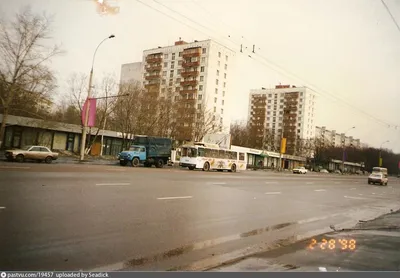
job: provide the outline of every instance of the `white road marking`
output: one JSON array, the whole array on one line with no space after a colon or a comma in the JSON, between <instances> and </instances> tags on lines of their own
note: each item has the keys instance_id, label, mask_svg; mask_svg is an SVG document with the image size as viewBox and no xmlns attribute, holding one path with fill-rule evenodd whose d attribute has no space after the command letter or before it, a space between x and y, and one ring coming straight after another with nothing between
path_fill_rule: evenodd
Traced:
<instances>
[{"instance_id":1,"label":"white road marking","mask_svg":"<svg viewBox=\"0 0 400 278\"><path fill-rule=\"evenodd\" d=\"M350 188L350 190L356 190L356 188Z\"/></svg>"},{"instance_id":2,"label":"white road marking","mask_svg":"<svg viewBox=\"0 0 400 278\"><path fill-rule=\"evenodd\" d=\"M100 184L96 184L96 186L117 186L130 185L130 183L98 183Z\"/></svg>"},{"instance_id":3,"label":"white road marking","mask_svg":"<svg viewBox=\"0 0 400 278\"><path fill-rule=\"evenodd\" d=\"M334 184L341 184L343 182L334 182Z\"/></svg>"},{"instance_id":4,"label":"white road marking","mask_svg":"<svg viewBox=\"0 0 400 278\"><path fill-rule=\"evenodd\" d=\"M31 167L14 166L0 166L1 169L30 169Z\"/></svg>"},{"instance_id":5,"label":"white road marking","mask_svg":"<svg viewBox=\"0 0 400 278\"><path fill-rule=\"evenodd\" d=\"M359 194L357 195L362 196L364 194Z\"/></svg>"},{"instance_id":6,"label":"white road marking","mask_svg":"<svg viewBox=\"0 0 400 278\"><path fill-rule=\"evenodd\" d=\"M375 195L375 193L372 193L372 195Z\"/></svg>"},{"instance_id":7,"label":"white road marking","mask_svg":"<svg viewBox=\"0 0 400 278\"><path fill-rule=\"evenodd\" d=\"M348 196L344 196L344 198L351 199L353 199L364 200L368 198L356 197Z\"/></svg>"},{"instance_id":8,"label":"white road marking","mask_svg":"<svg viewBox=\"0 0 400 278\"><path fill-rule=\"evenodd\" d=\"M317 192L323 192L327 190L324 189L317 189L313 191Z\"/></svg>"},{"instance_id":9,"label":"white road marking","mask_svg":"<svg viewBox=\"0 0 400 278\"><path fill-rule=\"evenodd\" d=\"M194 197L192 196L178 196L176 197L160 197L156 199L159 200L166 200L181 199L190 199Z\"/></svg>"},{"instance_id":10,"label":"white road marking","mask_svg":"<svg viewBox=\"0 0 400 278\"><path fill-rule=\"evenodd\" d=\"M282 193L280 192L267 192L264 194L269 195L277 195Z\"/></svg>"},{"instance_id":11,"label":"white road marking","mask_svg":"<svg viewBox=\"0 0 400 278\"><path fill-rule=\"evenodd\" d=\"M0 209L6 209L6 207L4 207L0 206Z\"/></svg>"},{"instance_id":12,"label":"white road marking","mask_svg":"<svg viewBox=\"0 0 400 278\"><path fill-rule=\"evenodd\" d=\"M227 183L225 182L211 182L207 184L216 185L224 185Z\"/></svg>"},{"instance_id":13,"label":"white road marking","mask_svg":"<svg viewBox=\"0 0 400 278\"><path fill-rule=\"evenodd\" d=\"M310 184L308 185L313 184L314 184L314 182L306 182L306 184Z\"/></svg>"},{"instance_id":14,"label":"white road marking","mask_svg":"<svg viewBox=\"0 0 400 278\"><path fill-rule=\"evenodd\" d=\"M270 181L272 182L265 182L265 184L278 184L278 182L274 181Z\"/></svg>"}]
</instances>

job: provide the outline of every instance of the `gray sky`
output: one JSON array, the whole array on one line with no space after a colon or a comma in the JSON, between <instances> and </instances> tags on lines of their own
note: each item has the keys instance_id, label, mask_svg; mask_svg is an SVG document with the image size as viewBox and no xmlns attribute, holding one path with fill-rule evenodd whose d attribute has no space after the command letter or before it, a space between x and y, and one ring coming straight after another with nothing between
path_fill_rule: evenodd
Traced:
<instances>
[{"instance_id":1,"label":"gray sky","mask_svg":"<svg viewBox=\"0 0 400 278\"><path fill-rule=\"evenodd\" d=\"M249 58L248 53L238 54L235 87L230 93L234 96L232 120L246 119L247 115L249 89L271 87L278 83L310 86L316 88L319 94L317 107L316 124L342 132L353 126L357 127L348 134L376 147L386 140L392 141L387 146L400 153L400 79L400 34L380 0L189 0L139 0L183 22L178 22L134 0L112 0L120 5L120 14L111 16L101 16L96 13L96 3L92 0L1 0L0 13L8 17L29 3L35 11L44 11L55 15L54 30L54 41L62 43L67 54L54 60L53 65L58 74L61 95L66 93L66 81L73 72L89 73L92 55L98 43L110 34L115 34L116 38L103 44L97 54L94 75L98 78L111 73L119 78L121 64L140 60L144 49L170 45L180 37L185 41L215 39L238 52L240 43L249 48L256 44L256 54ZM400 0L384 0L399 24L400 22ZM390 124L399 125L397 129L383 125L356 110L358 108ZM357 108L351 107L341 102L333 99L328 96L334 95ZM282 67L284 71L273 66L269 62ZM175 13L156 2L179 12ZM182 16L190 18L193 22Z\"/></svg>"}]
</instances>

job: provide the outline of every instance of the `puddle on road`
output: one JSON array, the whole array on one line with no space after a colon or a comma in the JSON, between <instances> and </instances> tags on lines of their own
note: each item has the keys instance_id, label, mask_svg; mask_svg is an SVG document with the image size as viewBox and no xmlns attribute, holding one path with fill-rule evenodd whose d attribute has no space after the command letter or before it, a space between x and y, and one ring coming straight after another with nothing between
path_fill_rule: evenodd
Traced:
<instances>
[{"instance_id":1,"label":"puddle on road","mask_svg":"<svg viewBox=\"0 0 400 278\"><path fill-rule=\"evenodd\" d=\"M163 260L182 255L191 251L199 250L225 243L253 236L259 235L266 232L270 231L274 231L278 230L297 224L297 222L289 222L265 227L266 228L255 229L244 233L222 237L186 245L177 248L171 249L162 253L157 254L153 256L146 257L134 258L129 260L124 263L124 268L139 266L154 262ZM279 247L286 244L285 240L280 240L275 242ZM292 239L287 239L289 242Z\"/></svg>"}]
</instances>

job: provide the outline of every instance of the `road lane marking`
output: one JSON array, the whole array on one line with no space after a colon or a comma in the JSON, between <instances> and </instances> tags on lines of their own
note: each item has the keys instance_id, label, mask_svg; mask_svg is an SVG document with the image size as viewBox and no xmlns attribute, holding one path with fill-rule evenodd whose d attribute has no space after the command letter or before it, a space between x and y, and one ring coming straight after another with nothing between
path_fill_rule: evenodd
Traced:
<instances>
[{"instance_id":1,"label":"road lane marking","mask_svg":"<svg viewBox=\"0 0 400 278\"><path fill-rule=\"evenodd\" d=\"M334 184L341 184L343 182L334 182Z\"/></svg>"},{"instance_id":2,"label":"road lane marking","mask_svg":"<svg viewBox=\"0 0 400 278\"><path fill-rule=\"evenodd\" d=\"M225 182L210 182L207 184L216 185L224 185L227 183Z\"/></svg>"},{"instance_id":3,"label":"road lane marking","mask_svg":"<svg viewBox=\"0 0 400 278\"><path fill-rule=\"evenodd\" d=\"M4 207L0 206L0 209L6 209L6 207Z\"/></svg>"},{"instance_id":4,"label":"road lane marking","mask_svg":"<svg viewBox=\"0 0 400 278\"><path fill-rule=\"evenodd\" d=\"M181 199L190 199L194 197L192 196L177 196L175 197L160 197L156 199L159 200L166 200Z\"/></svg>"},{"instance_id":5,"label":"road lane marking","mask_svg":"<svg viewBox=\"0 0 400 278\"><path fill-rule=\"evenodd\" d=\"M344 196L344 198L351 199L353 199L364 200L368 198L356 197L348 196Z\"/></svg>"},{"instance_id":6,"label":"road lane marking","mask_svg":"<svg viewBox=\"0 0 400 278\"><path fill-rule=\"evenodd\" d=\"M278 182L274 181L270 181L272 182L265 182L265 184L278 184Z\"/></svg>"},{"instance_id":7,"label":"road lane marking","mask_svg":"<svg viewBox=\"0 0 400 278\"><path fill-rule=\"evenodd\" d=\"M96 186L117 186L126 185L130 185L130 183L98 183L100 184L96 184Z\"/></svg>"},{"instance_id":8,"label":"road lane marking","mask_svg":"<svg viewBox=\"0 0 400 278\"><path fill-rule=\"evenodd\" d=\"M0 166L0 169L30 169L31 167L15 166Z\"/></svg>"},{"instance_id":9,"label":"road lane marking","mask_svg":"<svg viewBox=\"0 0 400 278\"><path fill-rule=\"evenodd\" d=\"M314 184L314 182L306 182L306 184L310 184L308 185Z\"/></svg>"},{"instance_id":10,"label":"road lane marking","mask_svg":"<svg viewBox=\"0 0 400 278\"><path fill-rule=\"evenodd\" d=\"M324 189L317 189L313 191L317 192L323 192L327 190Z\"/></svg>"},{"instance_id":11,"label":"road lane marking","mask_svg":"<svg viewBox=\"0 0 400 278\"><path fill-rule=\"evenodd\" d=\"M269 195L278 195L282 193L280 192L267 192L264 194Z\"/></svg>"},{"instance_id":12,"label":"road lane marking","mask_svg":"<svg viewBox=\"0 0 400 278\"><path fill-rule=\"evenodd\" d=\"M356 190L356 188L350 188L350 190Z\"/></svg>"}]
</instances>

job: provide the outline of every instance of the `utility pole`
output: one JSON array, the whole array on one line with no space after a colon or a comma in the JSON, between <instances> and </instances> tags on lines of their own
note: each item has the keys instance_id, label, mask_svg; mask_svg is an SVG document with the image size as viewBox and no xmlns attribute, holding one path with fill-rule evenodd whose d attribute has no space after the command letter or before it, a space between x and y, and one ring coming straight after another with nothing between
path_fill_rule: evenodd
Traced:
<instances>
[{"instance_id":1,"label":"utility pole","mask_svg":"<svg viewBox=\"0 0 400 278\"><path fill-rule=\"evenodd\" d=\"M345 167L344 169L345 157L345 152L346 148L345 143L346 133L351 130L355 128L355 126L352 127L346 131L343 135L344 135L342 143L343 152L342 155L342 174L344 173Z\"/></svg>"},{"instance_id":2,"label":"utility pole","mask_svg":"<svg viewBox=\"0 0 400 278\"><path fill-rule=\"evenodd\" d=\"M382 158L381 154L382 150L382 145L391 141L388 140L384 142L380 145L379 154L379 159L378 163L379 167L382 167Z\"/></svg>"},{"instance_id":3,"label":"utility pole","mask_svg":"<svg viewBox=\"0 0 400 278\"><path fill-rule=\"evenodd\" d=\"M84 112L84 117L85 115L83 126L81 139L80 152L80 161L84 160L86 141L87 131L89 116L90 107L91 93L92 84L93 76L93 70L95 58L98 49L103 42L109 39L111 39L115 37L115 35L110 35L99 43L95 51L93 56L91 69L89 79L89 84L87 100L87 104Z\"/></svg>"}]
</instances>

